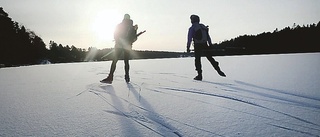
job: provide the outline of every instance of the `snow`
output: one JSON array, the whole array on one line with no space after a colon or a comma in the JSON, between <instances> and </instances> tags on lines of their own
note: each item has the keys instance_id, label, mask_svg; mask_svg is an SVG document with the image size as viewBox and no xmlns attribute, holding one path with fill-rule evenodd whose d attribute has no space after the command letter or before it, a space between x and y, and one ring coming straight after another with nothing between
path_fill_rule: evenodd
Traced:
<instances>
[{"instance_id":1,"label":"snow","mask_svg":"<svg viewBox=\"0 0 320 137\"><path fill-rule=\"evenodd\" d=\"M0 68L0 136L167 136L247 136L257 136L261 137L268 136L292 136L307 137L320 136L320 53L307 53L305 54L292 54L270 55L238 56L214 57L220 62L220 66L227 76L226 78L220 77L205 58L202 58L204 81L194 81L193 78L196 74L194 67L194 58L155 59L145 60L131 60L130 65L131 82L127 84L124 80L124 70L123 61L118 62L113 84L109 85L98 82L107 76L111 62L95 62L40 65L11 68Z\"/></svg>"}]
</instances>

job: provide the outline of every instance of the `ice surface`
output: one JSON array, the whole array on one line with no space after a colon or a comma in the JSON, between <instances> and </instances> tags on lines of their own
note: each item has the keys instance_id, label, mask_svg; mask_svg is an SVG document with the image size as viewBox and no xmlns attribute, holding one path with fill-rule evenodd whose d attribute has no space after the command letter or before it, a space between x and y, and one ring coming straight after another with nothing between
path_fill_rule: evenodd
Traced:
<instances>
[{"instance_id":1,"label":"ice surface","mask_svg":"<svg viewBox=\"0 0 320 137\"><path fill-rule=\"evenodd\" d=\"M242 136L276 136L320 136L320 53L311 53L307 54L295 54L215 57L220 63L220 67L227 74L226 78L220 77L205 58L202 58L204 81L195 81L194 58L155 59L145 60L131 60L130 65L131 82L127 84L124 79L124 69L122 60L118 62L113 84L109 85L98 82L107 76L111 62L98 62L59 64L29 66L12 68L0 68L0 136Z\"/></svg>"}]
</instances>

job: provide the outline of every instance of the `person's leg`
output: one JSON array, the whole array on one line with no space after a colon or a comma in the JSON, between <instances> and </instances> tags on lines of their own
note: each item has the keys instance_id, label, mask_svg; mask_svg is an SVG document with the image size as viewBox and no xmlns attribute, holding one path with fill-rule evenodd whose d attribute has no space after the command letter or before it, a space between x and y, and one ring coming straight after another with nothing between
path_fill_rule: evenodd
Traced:
<instances>
[{"instance_id":1,"label":"person's leg","mask_svg":"<svg viewBox=\"0 0 320 137\"><path fill-rule=\"evenodd\" d=\"M219 75L225 77L226 76L221 70L219 66L219 63L212 57L211 53L207 50L205 50L205 55L206 57L214 68L218 73Z\"/></svg>"},{"instance_id":2,"label":"person's leg","mask_svg":"<svg viewBox=\"0 0 320 137\"><path fill-rule=\"evenodd\" d=\"M109 75L113 75L115 71L117 62L118 62L119 56L121 55L122 49L118 48L115 48L114 51L114 56L111 66Z\"/></svg>"},{"instance_id":3,"label":"person's leg","mask_svg":"<svg viewBox=\"0 0 320 137\"><path fill-rule=\"evenodd\" d=\"M118 62L118 59L121 54L121 51L123 51L119 48L114 48L114 55L110 70L108 77L102 80L101 81L101 82L108 83L112 83L113 79L113 75L115 71L117 62Z\"/></svg>"},{"instance_id":4,"label":"person's leg","mask_svg":"<svg viewBox=\"0 0 320 137\"><path fill-rule=\"evenodd\" d=\"M198 74L194 79L197 80L202 80L202 68L201 61L202 49L201 45L196 45L195 43L194 47L195 61L195 67Z\"/></svg>"},{"instance_id":5,"label":"person's leg","mask_svg":"<svg viewBox=\"0 0 320 137\"><path fill-rule=\"evenodd\" d=\"M126 82L130 82L129 71L130 67L129 63L131 51L131 49L124 49L124 62L125 68L124 66L125 70L125 78Z\"/></svg>"}]
</instances>

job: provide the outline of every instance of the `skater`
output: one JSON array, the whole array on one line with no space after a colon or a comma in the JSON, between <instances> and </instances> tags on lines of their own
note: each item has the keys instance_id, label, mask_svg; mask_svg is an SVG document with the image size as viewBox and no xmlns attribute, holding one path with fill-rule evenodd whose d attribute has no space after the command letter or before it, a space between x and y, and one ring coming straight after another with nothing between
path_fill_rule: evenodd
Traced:
<instances>
[{"instance_id":1,"label":"skater","mask_svg":"<svg viewBox=\"0 0 320 137\"><path fill-rule=\"evenodd\" d=\"M104 79L99 82L106 83L107 83L111 84L113 80L113 76L116 68L116 64L119 58L122 54L124 55L125 73L125 80L126 82L130 82L129 71L129 63L130 55L132 48L132 44L137 38L137 25L133 26L133 22L130 18L130 15L125 13L123 21L119 24L118 24L116 29L114 33L115 44L114 51L114 57L111 65L110 72L107 78Z\"/></svg>"},{"instance_id":2,"label":"skater","mask_svg":"<svg viewBox=\"0 0 320 137\"><path fill-rule=\"evenodd\" d=\"M208 50L209 48L208 43L211 47L212 45L212 43L211 38L208 31L209 31L208 26L206 26L200 23L199 24L200 20L199 16L195 15L191 15L190 17L192 25L189 29L188 33L187 44L187 52L190 53L190 47L192 40L194 45L195 63L195 67L198 74L194 79L195 80L199 80L201 81L203 77L202 76L201 56L202 54L203 53L210 62L219 75L223 77L227 77L226 76L220 69L219 64L212 56Z\"/></svg>"}]
</instances>

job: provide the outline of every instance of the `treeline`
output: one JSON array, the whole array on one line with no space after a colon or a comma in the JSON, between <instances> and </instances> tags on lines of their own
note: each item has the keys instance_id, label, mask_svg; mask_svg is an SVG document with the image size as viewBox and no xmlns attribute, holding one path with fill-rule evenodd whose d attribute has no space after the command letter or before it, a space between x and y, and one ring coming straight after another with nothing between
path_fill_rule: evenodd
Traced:
<instances>
[{"instance_id":1,"label":"treeline","mask_svg":"<svg viewBox=\"0 0 320 137\"><path fill-rule=\"evenodd\" d=\"M159 51L148 51L132 50L130 55L131 59L147 59L166 58L173 58L182 57L186 54L185 53L177 52ZM109 48L103 49L102 50L92 47L90 47L83 61L105 61L112 60L114 56L114 50L113 48ZM123 59L123 56L120 56L120 59Z\"/></svg>"},{"instance_id":2,"label":"treeline","mask_svg":"<svg viewBox=\"0 0 320 137\"><path fill-rule=\"evenodd\" d=\"M244 35L230 40L224 41L219 44L216 44L215 47L212 47L212 51L219 55L238 55L261 54L267 54L290 53L297 53L316 52L320 52L320 38L319 40L320 32L320 22L316 23L318 24L313 24L300 26L295 24L291 27L287 27L281 30L276 29L272 32L266 32L256 35Z\"/></svg>"},{"instance_id":3,"label":"treeline","mask_svg":"<svg viewBox=\"0 0 320 137\"><path fill-rule=\"evenodd\" d=\"M0 8L0 58L0 68L4 66L12 66L29 65L47 63L62 63L73 62L92 61L96 61L111 60L113 56L113 49L104 49L100 50L91 47L87 49L76 48L73 44L72 46L59 44L51 40L48 47L39 36L34 32L21 25L17 22L13 21L1 6ZM160 58L167 57L176 57L180 56L180 53L174 52L148 51L132 51L132 59Z\"/></svg>"},{"instance_id":4,"label":"treeline","mask_svg":"<svg viewBox=\"0 0 320 137\"><path fill-rule=\"evenodd\" d=\"M17 22L13 21L3 9L4 8L0 7L0 47L1 51L0 56L0 63L3 66L11 66L28 65L44 63L50 62L57 63L83 61L84 56L86 55L86 50L77 48L74 46L64 46L60 44L55 43L54 41L50 41L48 48L41 38L34 32L25 28L25 26L21 25Z\"/></svg>"},{"instance_id":5,"label":"treeline","mask_svg":"<svg viewBox=\"0 0 320 137\"><path fill-rule=\"evenodd\" d=\"M13 21L5 11L0 6L0 68L4 66L13 66L28 65L46 63L64 63L71 62L94 61L112 60L114 52L112 48L106 49L99 49L92 47L85 49L78 48L73 45L72 46L59 44L51 40L48 47L39 36L34 32L25 28L25 26L21 25L17 22ZM237 37L233 39L224 41L211 47L212 55L216 56L221 55L239 55L262 54L293 53L320 52L320 39L318 38L320 35L320 21L316 24L313 24L301 26L295 24L291 27L287 27L281 30L276 29L272 32L266 32L256 35L245 35ZM137 51L135 50L131 53L133 59L171 58L189 56L192 54L177 52L151 51Z\"/></svg>"},{"instance_id":6,"label":"treeline","mask_svg":"<svg viewBox=\"0 0 320 137\"><path fill-rule=\"evenodd\" d=\"M33 31L27 30L24 26L20 26L17 22L12 21L12 19L8 17L8 15L0 6L0 47L1 51L0 56L0 64L8 64L12 65L27 64L35 64L37 59L41 58L45 55L47 50L45 44L40 37L36 35Z\"/></svg>"},{"instance_id":7,"label":"treeline","mask_svg":"<svg viewBox=\"0 0 320 137\"><path fill-rule=\"evenodd\" d=\"M65 46L64 46L61 44L57 44L56 42L52 41L50 41L49 45L49 49L45 52L47 53L44 59L41 60L47 60L51 62L52 63L62 63L75 62L79 62L84 61L84 60L86 56L87 52L85 49L77 48L76 47L72 45L71 47L67 45Z\"/></svg>"}]
</instances>

